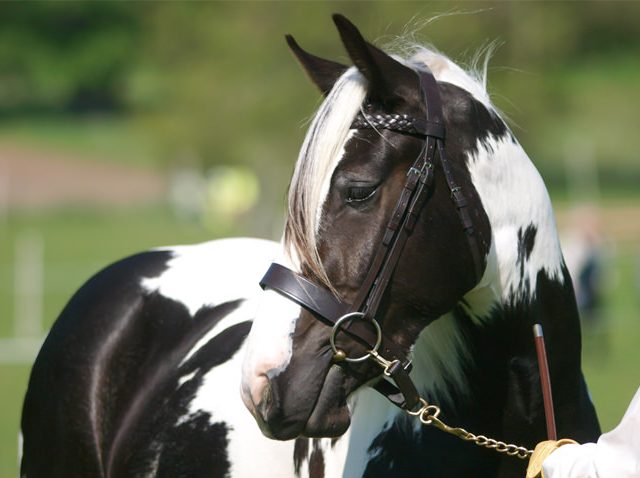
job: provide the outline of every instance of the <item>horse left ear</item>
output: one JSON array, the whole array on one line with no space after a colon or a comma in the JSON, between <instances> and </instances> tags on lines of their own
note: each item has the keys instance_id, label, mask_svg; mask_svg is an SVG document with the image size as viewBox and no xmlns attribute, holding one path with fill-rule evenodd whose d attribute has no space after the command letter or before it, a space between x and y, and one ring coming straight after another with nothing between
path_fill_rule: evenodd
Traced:
<instances>
[{"instance_id":1,"label":"horse left ear","mask_svg":"<svg viewBox=\"0 0 640 478\"><path fill-rule=\"evenodd\" d=\"M330 92L338 78L349 68L339 63L323 59L309 53L302 49L291 35L286 35L286 40L290 48L302 66L309 77L325 96Z\"/></svg>"},{"instance_id":2,"label":"horse left ear","mask_svg":"<svg viewBox=\"0 0 640 478\"><path fill-rule=\"evenodd\" d=\"M345 17L339 14L334 14L333 18L344 45L350 57L358 69L369 82L369 95L373 101L377 101L390 110L401 104L413 104L416 100L415 96L418 89L419 80L415 71L399 62L365 40L355 25Z\"/></svg>"}]
</instances>

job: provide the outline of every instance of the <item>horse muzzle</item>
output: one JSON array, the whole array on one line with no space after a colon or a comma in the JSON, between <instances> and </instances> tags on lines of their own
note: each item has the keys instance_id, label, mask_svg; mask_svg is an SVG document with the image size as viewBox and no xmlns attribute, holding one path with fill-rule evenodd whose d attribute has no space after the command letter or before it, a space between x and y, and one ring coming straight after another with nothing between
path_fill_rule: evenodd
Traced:
<instances>
[{"instance_id":1,"label":"horse muzzle","mask_svg":"<svg viewBox=\"0 0 640 478\"><path fill-rule=\"evenodd\" d=\"M350 414L346 401L346 376L339 368L331 366L322 381L317 381L307 373L300 376L310 378L298 382L298 386L291 386L292 377L288 377L286 373L270 378L266 375L257 376L250 391L243 387L243 400L257 422L264 435L270 438L281 440L289 440L299 436L314 437L337 437L345 433L350 424Z\"/></svg>"}]
</instances>

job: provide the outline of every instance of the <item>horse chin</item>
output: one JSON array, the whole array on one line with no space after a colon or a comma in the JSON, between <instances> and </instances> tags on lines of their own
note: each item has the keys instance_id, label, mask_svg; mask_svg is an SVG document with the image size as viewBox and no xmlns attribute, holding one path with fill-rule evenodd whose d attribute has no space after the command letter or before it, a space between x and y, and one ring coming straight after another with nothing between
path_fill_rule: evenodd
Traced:
<instances>
[{"instance_id":1,"label":"horse chin","mask_svg":"<svg viewBox=\"0 0 640 478\"><path fill-rule=\"evenodd\" d=\"M315 406L310 415L304 429L303 435L310 438L333 437L338 437L344 434L350 426L351 418L349 408L346 403L345 376L337 366L333 366L329 371Z\"/></svg>"}]
</instances>

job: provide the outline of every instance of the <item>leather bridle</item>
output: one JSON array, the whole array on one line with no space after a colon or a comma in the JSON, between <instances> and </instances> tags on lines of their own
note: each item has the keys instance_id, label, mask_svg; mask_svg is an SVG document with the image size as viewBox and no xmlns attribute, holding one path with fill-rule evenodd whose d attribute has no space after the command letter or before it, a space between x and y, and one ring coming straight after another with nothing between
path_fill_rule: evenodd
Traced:
<instances>
[{"instance_id":1,"label":"leather bridle","mask_svg":"<svg viewBox=\"0 0 640 478\"><path fill-rule=\"evenodd\" d=\"M407 356L381 329L376 317L382 298L408 239L426 202L433 178L435 161L437 151L447 184L466 236L473 261L476 280L480 279L484 267L466 197L454 177L444 149L445 129L442 111L442 102L435 78L429 70L417 71L423 99L426 106L426 116L422 119L411 118L404 115L372 115L362 112L352 124L353 129L378 128L425 137L424 149L409 169L401 194L367 274L353 304L344 303L326 288L279 264L273 262L260 283L262 289L271 289L294 301L312 313L315 318L332 327L331 342L336 363L355 362L372 359L383 367L385 376L391 380L381 380L372 386L398 406L409 411L420 405L420 397L409 375L411 363ZM357 358L350 358L334 344L339 331L368 348L367 354Z\"/></svg>"}]
</instances>

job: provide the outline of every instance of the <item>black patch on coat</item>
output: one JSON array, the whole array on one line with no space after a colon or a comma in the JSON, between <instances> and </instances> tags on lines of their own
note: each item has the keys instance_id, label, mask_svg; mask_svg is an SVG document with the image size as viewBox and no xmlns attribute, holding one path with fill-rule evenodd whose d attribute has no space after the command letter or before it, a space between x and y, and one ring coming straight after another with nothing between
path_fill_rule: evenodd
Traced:
<instances>
[{"instance_id":1,"label":"black patch on coat","mask_svg":"<svg viewBox=\"0 0 640 478\"><path fill-rule=\"evenodd\" d=\"M296 476L300 476L302 466L304 462L308 458L309 444L310 439L304 438L296 438L294 445L294 454L293 458L294 462L294 471Z\"/></svg>"},{"instance_id":2,"label":"black patch on coat","mask_svg":"<svg viewBox=\"0 0 640 478\"><path fill-rule=\"evenodd\" d=\"M530 285L524 277L525 266L530 256L534 246L537 232L537 227L530 223L525 229L519 227L517 234L517 265L519 269L521 282L521 286L528 292Z\"/></svg>"},{"instance_id":3,"label":"black patch on coat","mask_svg":"<svg viewBox=\"0 0 640 478\"><path fill-rule=\"evenodd\" d=\"M324 459L323 452L320 446L321 441L318 439L313 439L313 449L311 455L309 459L309 478L324 478L324 470L325 464Z\"/></svg>"},{"instance_id":4,"label":"black patch on coat","mask_svg":"<svg viewBox=\"0 0 640 478\"><path fill-rule=\"evenodd\" d=\"M447 126L448 133L456 133L447 135L445 146L451 158L458 157L459 153L468 154L476 154L479 144L490 150L490 145L486 140L490 137L501 138L508 134L513 142L515 139L502 119L492 110L488 109L469 92L455 85L444 82L438 82L444 108L443 113Z\"/></svg>"},{"instance_id":5,"label":"black patch on coat","mask_svg":"<svg viewBox=\"0 0 640 478\"><path fill-rule=\"evenodd\" d=\"M414 422L404 417L399 417L390 428L376 437L368 450L372 457L365 467L364 478L385 478L389 477L404 478L422 477L433 478L467 477L482 478L495 478L498 458L473 445L426 425L414 432Z\"/></svg>"},{"instance_id":6,"label":"black patch on coat","mask_svg":"<svg viewBox=\"0 0 640 478\"><path fill-rule=\"evenodd\" d=\"M162 443L156 475L157 478L174 478L178 477L201 478L229 477L230 463L227 454L227 438L228 426L224 423L218 423L210 424L210 414L200 412L168 432Z\"/></svg>"}]
</instances>

